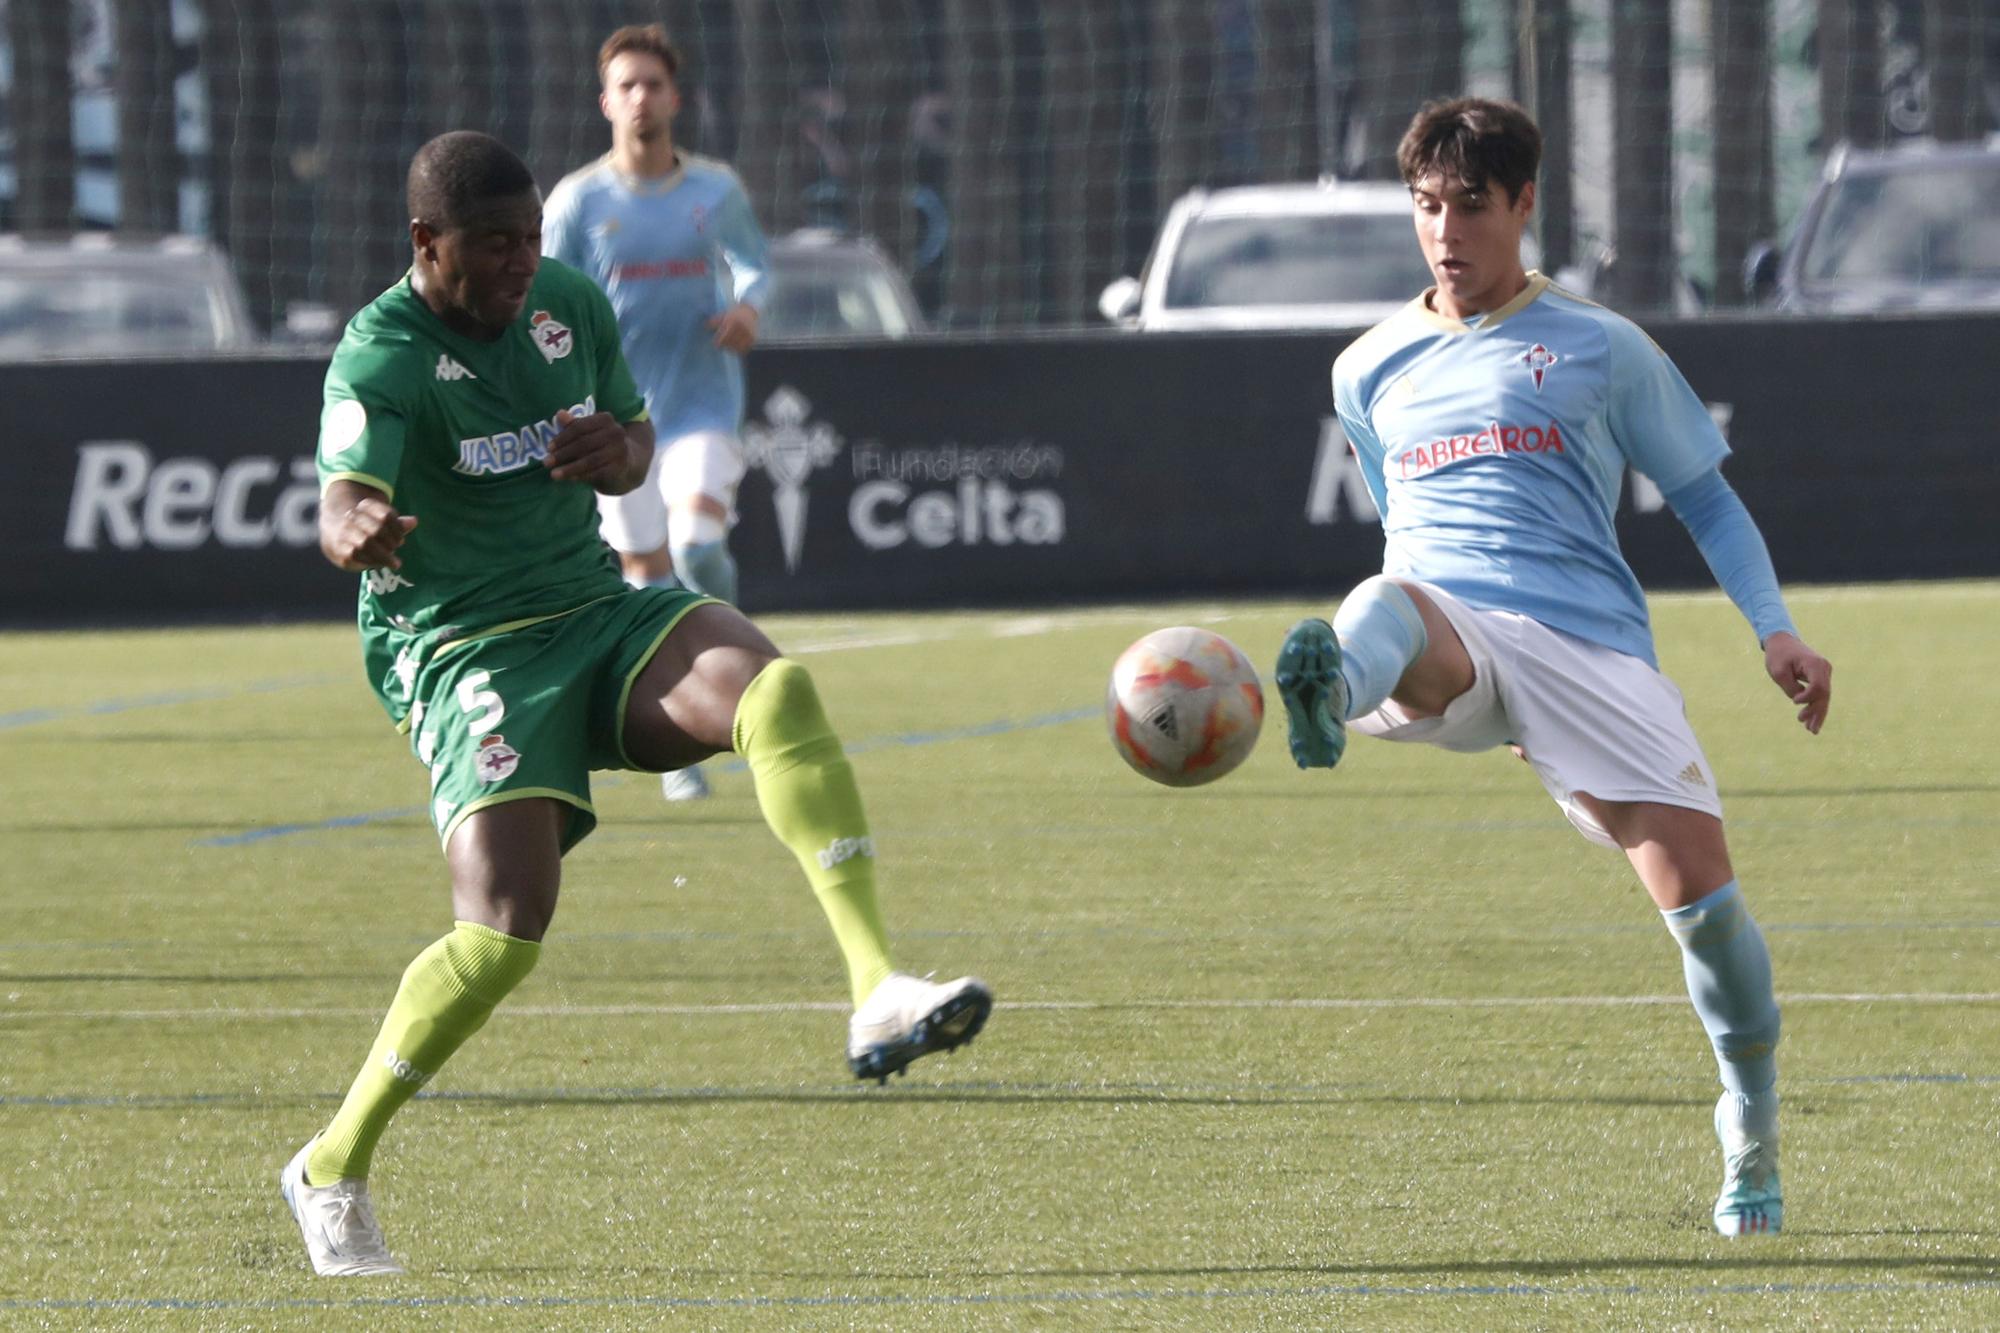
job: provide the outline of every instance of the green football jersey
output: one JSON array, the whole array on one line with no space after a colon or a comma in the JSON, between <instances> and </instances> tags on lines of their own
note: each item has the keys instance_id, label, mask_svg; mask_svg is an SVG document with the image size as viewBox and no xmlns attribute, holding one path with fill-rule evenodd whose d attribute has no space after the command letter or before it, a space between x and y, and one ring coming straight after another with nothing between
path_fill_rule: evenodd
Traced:
<instances>
[{"instance_id":1,"label":"green football jersey","mask_svg":"<svg viewBox=\"0 0 2000 1333\"><path fill-rule=\"evenodd\" d=\"M402 514L418 519L398 552L402 568L370 570L360 576L359 618L369 679L392 719L405 723L415 673L438 646L482 632L563 613L625 589L616 556L599 536L596 494L585 482L552 480L542 461L562 409L579 416L604 410L625 423L647 413L622 354L614 313L602 291L586 275L544 258L520 316L499 340L484 343L453 332L415 293L407 276L350 320L326 375L318 454L321 487L346 478L383 491Z\"/></svg>"}]
</instances>

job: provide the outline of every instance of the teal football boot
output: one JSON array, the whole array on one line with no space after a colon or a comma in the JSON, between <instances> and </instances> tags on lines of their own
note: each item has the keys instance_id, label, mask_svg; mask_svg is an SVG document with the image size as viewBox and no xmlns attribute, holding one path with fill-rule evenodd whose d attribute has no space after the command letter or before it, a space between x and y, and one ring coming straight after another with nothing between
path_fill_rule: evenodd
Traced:
<instances>
[{"instance_id":1,"label":"teal football boot","mask_svg":"<svg viewBox=\"0 0 2000 1333\"><path fill-rule=\"evenodd\" d=\"M1778 1233L1782 1230L1783 1207L1778 1165L1778 1138L1775 1132L1763 1137L1750 1137L1726 1110L1732 1096L1726 1092L1716 1105L1715 1126L1724 1153L1725 1179L1714 1208L1713 1219L1718 1234L1731 1237Z\"/></svg>"},{"instance_id":2,"label":"teal football boot","mask_svg":"<svg viewBox=\"0 0 2000 1333\"><path fill-rule=\"evenodd\" d=\"M1277 660L1275 681L1287 713L1290 751L1298 768L1333 768L1342 758L1346 742L1347 686L1341 675L1341 648L1332 626L1324 619L1308 618L1295 625L1286 637Z\"/></svg>"}]
</instances>

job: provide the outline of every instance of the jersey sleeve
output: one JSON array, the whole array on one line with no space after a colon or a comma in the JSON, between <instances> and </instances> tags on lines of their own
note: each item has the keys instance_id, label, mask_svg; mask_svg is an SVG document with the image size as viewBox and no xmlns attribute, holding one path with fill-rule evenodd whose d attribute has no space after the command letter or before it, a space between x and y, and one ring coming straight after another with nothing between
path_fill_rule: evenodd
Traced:
<instances>
[{"instance_id":1,"label":"jersey sleeve","mask_svg":"<svg viewBox=\"0 0 2000 1333\"><path fill-rule=\"evenodd\" d=\"M717 221L717 239L729 264L734 300L748 304L761 313L769 291L769 263L765 238L756 221L747 196L739 183L733 183L723 201Z\"/></svg>"},{"instance_id":2,"label":"jersey sleeve","mask_svg":"<svg viewBox=\"0 0 2000 1333\"><path fill-rule=\"evenodd\" d=\"M353 480L394 497L407 435L410 406L400 389L392 352L343 343L333 358L324 383L322 412L316 460L321 490L336 480Z\"/></svg>"},{"instance_id":3,"label":"jersey sleeve","mask_svg":"<svg viewBox=\"0 0 2000 1333\"><path fill-rule=\"evenodd\" d=\"M1786 607L1765 541L1739 497L1718 471L1710 470L1682 486L1662 494L1689 532L1720 586L1753 627L1760 645L1778 631L1797 633Z\"/></svg>"},{"instance_id":4,"label":"jersey sleeve","mask_svg":"<svg viewBox=\"0 0 2000 1333\"><path fill-rule=\"evenodd\" d=\"M1332 378L1336 412L1343 432L1357 460L1365 484L1380 514L1387 518L1387 503L1383 464L1385 450L1359 402L1357 387L1349 376L1343 374L1341 366L1336 362Z\"/></svg>"},{"instance_id":5,"label":"jersey sleeve","mask_svg":"<svg viewBox=\"0 0 2000 1333\"><path fill-rule=\"evenodd\" d=\"M1731 452L1704 404L1663 351L1638 327L1621 318L1608 321L1610 391L1606 409L1609 432L1631 465L1665 492L1671 491L1716 468Z\"/></svg>"},{"instance_id":6,"label":"jersey sleeve","mask_svg":"<svg viewBox=\"0 0 2000 1333\"><path fill-rule=\"evenodd\" d=\"M643 396L638 389L623 352L615 311L602 291L586 280L583 285L596 370L596 397L599 408L625 423L648 419L649 412Z\"/></svg>"},{"instance_id":7,"label":"jersey sleeve","mask_svg":"<svg viewBox=\"0 0 2000 1333\"><path fill-rule=\"evenodd\" d=\"M542 223L542 253L580 269L586 269L584 246L585 229L581 217L580 193L567 179L554 188L545 202Z\"/></svg>"}]
</instances>

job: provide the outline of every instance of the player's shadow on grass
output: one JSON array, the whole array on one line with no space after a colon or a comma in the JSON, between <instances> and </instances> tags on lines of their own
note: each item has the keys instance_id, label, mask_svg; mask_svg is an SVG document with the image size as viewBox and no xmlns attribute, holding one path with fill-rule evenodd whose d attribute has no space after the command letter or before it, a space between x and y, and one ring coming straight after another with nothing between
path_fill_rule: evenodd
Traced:
<instances>
[{"instance_id":1,"label":"player's shadow on grass","mask_svg":"<svg viewBox=\"0 0 2000 1333\"><path fill-rule=\"evenodd\" d=\"M90 736L85 743L92 745L131 745L135 744L168 745L190 749L218 746L267 747L283 739L277 734L256 734L228 735L211 732L197 734L163 731L159 732L119 732Z\"/></svg>"},{"instance_id":2,"label":"player's shadow on grass","mask_svg":"<svg viewBox=\"0 0 2000 1333\"><path fill-rule=\"evenodd\" d=\"M276 974L191 973L181 974L110 972L72 972L26 973L0 971L0 981L58 984L128 983L215 986L247 984L319 984L329 982L345 982L366 985L380 983L381 974L358 972L341 974L316 971L308 975L297 972ZM53 1011L51 1017L65 1017L61 1011Z\"/></svg>"},{"instance_id":3,"label":"player's shadow on grass","mask_svg":"<svg viewBox=\"0 0 2000 1333\"><path fill-rule=\"evenodd\" d=\"M756 813L726 814L707 809L689 812L682 807L666 814L635 818L601 819L593 836L595 843L642 841L657 842L677 829L686 827L711 828L728 826L763 829L766 825L762 817Z\"/></svg>"},{"instance_id":4,"label":"player's shadow on grass","mask_svg":"<svg viewBox=\"0 0 2000 1333\"><path fill-rule=\"evenodd\" d=\"M1813 799L1831 797L1889 796L1902 795L1979 795L2000 792L2000 784L1939 784L1909 783L1865 786L1824 787L1745 788L1726 787L1721 794L1729 799Z\"/></svg>"},{"instance_id":5,"label":"player's shadow on grass","mask_svg":"<svg viewBox=\"0 0 2000 1333\"><path fill-rule=\"evenodd\" d=\"M1490 1260L1486 1261L1185 1266L1106 1269L1020 1269L969 1274L983 1279L1028 1278L1083 1280L1293 1277L1331 1280L1489 1277L1542 1279L1626 1272L1797 1271L1843 1272L1937 1270L1936 1275L1961 1281L2000 1280L2000 1258L1990 1255L1905 1255L1816 1257L1771 1252L1769 1248L1786 1242L1752 1240L1739 1255L1694 1254L1683 1257L1615 1256L1561 1260ZM932 1274L786 1274L795 1278L830 1277L919 1280ZM1857 1234L1889 1236L1942 1235L1982 1239L1990 1233L1961 1231L1912 1233L1884 1231ZM1786 1238L1855 1235L1788 1227Z\"/></svg>"},{"instance_id":6,"label":"player's shadow on grass","mask_svg":"<svg viewBox=\"0 0 2000 1333\"><path fill-rule=\"evenodd\" d=\"M227 837L239 832L238 827L221 825L211 821L121 821L113 818L100 817L85 821L58 821L44 820L0 821L0 833L96 835L139 833L185 834L194 836Z\"/></svg>"},{"instance_id":7,"label":"player's shadow on grass","mask_svg":"<svg viewBox=\"0 0 2000 1333\"><path fill-rule=\"evenodd\" d=\"M1132 1108L1150 1106L1225 1107L1244 1109L1326 1106L1444 1107L1459 1110L1482 1107L1587 1107L1633 1109L1683 1109L1708 1105L1705 1099L1643 1096L1547 1097L1499 1097L1370 1095L1339 1090L1117 1089L1010 1088L996 1085L902 1084L898 1079L887 1086L859 1083L843 1087L759 1088L647 1088L555 1089L514 1091L428 1090L417 1095L422 1099L505 1106L578 1107L627 1106L692 1107L709 1104L881 1106L950 1105L961 1108L1031 1106L1099 1106Z\"/></svg>"},{"instance_id":8,"label":"player's shadow on grass","mask_svg":"<svg viewBox=\"0 0 2000 1333\"><path fill-rule=\"evenodd\" d=\"M1856 786L1725 788L1722 793L1728 799L1819 799L1849 797L1977 795L2000 793L2000 784L1958 783L1911 783ZM1338 795L1344 800L1411 802L1443 801L1447 808L1460 808L1470 800L1512 801L1522 794L1510 785L1496 784L1487 790L1387 787L1357 783L1341 788ZM1279 785L1222 782L1204 789L1200 800L1230 800L1261 803L1279 799L1322 801L1334 793L1318 783L1286 783ZM1157 800L1157 793L1142 789L1115 794L1130 800Z\"/></svg>"}]
</instances>

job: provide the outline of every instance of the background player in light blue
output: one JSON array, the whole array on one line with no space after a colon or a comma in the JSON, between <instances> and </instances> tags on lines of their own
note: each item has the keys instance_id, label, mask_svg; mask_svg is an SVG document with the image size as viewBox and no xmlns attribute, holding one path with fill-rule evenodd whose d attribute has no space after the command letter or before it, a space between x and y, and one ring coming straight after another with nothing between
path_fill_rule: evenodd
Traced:
<instances>
[{"instance_id":1,"label":"background player in light blue","mask_svg":"<svg viewBox=\"0 0 2000 1333\"><path fill-rule=\"evenodd\" d=\"M652 414L660 444L646 486L600 501L603 536L619 553L628 582L640 585L679 581L698 592L735 602L736 566L726 544L744 466L739 438L744 398L742 355L754 344L767 284L766 246L740 181L725 164L677 150L671 126L679 109L678 56L661 25L622 27L604 42L599 52L600 108L613 129L611 153L564 178L549 195L544 214L544 252L588 272L609 295L619 321L624 352ZM667 799L690 799L708 793L699 768L688 768L662 778Z\"/></svg>"},{"instance_id":2,"label":"background player in light blue","mask_svg":"<svg viewBox=\"0 0 2000 1333\"><path fill-rule=\"evenodd\" d=\"M1276 668L1295 760L1303 768L1339 763L1349 731L1467 751L1513 745L1585 837L1624 850L1681 948L1688 991L1715 1050L1724 1087L1714 1117L1724 1156L1724 1183L1712 1214L1722 1235L1778 1231L1782 1224L1775 1058L1780 1026L1768 952L1732 871L1713 774L1689 726L1678 689L1658 671L1645 599L1615 540L1614 511L1627 465L1656 482L1726 592L1754 627L1769 673L1813 734L1827 718L1832 667L1796 635L1760 532L1718 469L1729 451L1706 410L1665 355L1634 325L1522 268L1519 242L1534 208L1541 135L1514 104L1470 98L1425 105L1400 143L1399 166L1412 194L1416 237L1437 285L1350 346L1334 364L1335 407L1383 516L1385 568L1344 599L1333 622L1304 620L1287 637Z\"/></svg>"}]
</instances>

